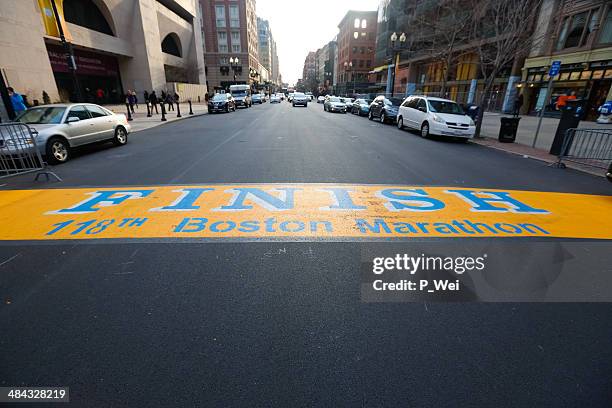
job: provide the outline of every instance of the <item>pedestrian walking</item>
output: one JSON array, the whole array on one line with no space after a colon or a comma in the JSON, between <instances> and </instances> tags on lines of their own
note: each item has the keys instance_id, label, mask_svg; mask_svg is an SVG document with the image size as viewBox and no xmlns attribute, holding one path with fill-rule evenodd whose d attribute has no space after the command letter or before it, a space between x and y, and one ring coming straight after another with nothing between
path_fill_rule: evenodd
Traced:
<instances>
[{"instance_id":1,"label":"pedestrian walking","mask_svg":"<svg viewBox=\"0 0 612 408\"><path fill-rule=\"evenodd\" d=\"M135 90L134 91L133 89L132 94L134 98L134 101L136 109L138 110L138 99L137 94Z\"/></svg>"},{"instance_id":2,"label":"pedestrian walking","mask_svg":"<svg viewBox=\"0 0 612 408\"><path fill-rule=\"evenodd\" d=\"M147 90L145 90L143 96L144 94L144 101L146 105L149 101L149 94Z\"/></svg>"},{"instance_id":3,"label":"pedestrian walking","mask_svg":"<svg viewBox=\"0 0 612 408\"><path fill-rule=\"evenodd\" d=\"M135 94L132 90L128 90L126 100L132 113L135 113L134 106L136 101Z\"/></svg>"},{"instance_id":4,"label":"pedestrian walking","mask_svg":"<svg viewBox=\"0 0 612 408\"><path fill-rule=\"evenodd\" d=\"M174 103L172 95L169 93L167 93L166 96L165 101L168 105L168 111L174 111Z\"/></svg>"},{"instance_id":5,"label":"pedestrian walking","mask_svg":"<svg viewBox=\"0 0 612 408\"><path fill-rule=\"evenodd\" d=\"M149 96L149 101L151 104L151 114L153 110L153 106L155 109L155 113L157 114L159 113L157 103L158 105L158 100L155 91L153 90Z\"/></svg>"},{"instance_id":6,"label":"pedestrian walking","mask_svg":"<svg viewBox=\"0 0 612 408\"><path fill-rule=\"evenodd\" d=\"M522 93L519 93L514 102L514 111L513 113L515 117L518 117L524 101L524 98Z\"/></svg>"},{"instance_id":7,"label":"pedestrian walking","mask_svg":"<svg viewBox=\"0 0 612 408\"><path fill-rule=\"evenodd\" d=\"M7 88L13 109L16 115L26 110L27 108L24 102L23 96L14 91L15 90L11 87L7 87Z\"/></svg>"},{"instance_id":8,"label":"pedestrian walking","mask_svg":"<svg viewBox=\"0 0 612 408\"><path fill-rule=\"evenodd\" d=\"M176 105L177 104L179 103L179 99L180 99L179 95L175 92L173 96L173 101Z\"/></svg>"},{"instance_id":9,"label":"pedestrian walking","mask_svg":"<svg viewBox=\"0 0 612 408\"><path fill-rule=\"evenodd\" d=\"M96 91L96 100L98 104L102 104L103 103L104 95L105 95L103 90L100 88L99 87Z\"/></svg>"}]
</instances>

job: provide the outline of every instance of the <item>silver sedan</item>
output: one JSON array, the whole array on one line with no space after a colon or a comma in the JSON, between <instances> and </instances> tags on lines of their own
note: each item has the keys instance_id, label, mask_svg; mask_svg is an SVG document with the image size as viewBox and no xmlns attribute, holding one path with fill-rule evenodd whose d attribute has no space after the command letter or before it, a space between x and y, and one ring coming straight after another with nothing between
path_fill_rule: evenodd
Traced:
<instances>
[{"instance_id":1,"label":"silver sedan","mask_svg":"<svg viewBox=\"0 0 612 408\"><path fill-rule=\"evenodd\" d=\"M16 121L27 124L34 130L36 144L40 152L50 164L64 163L69 160L71 151L74 147L106 141L110 141L119 146L127 143L127 138L131 128L124 114L117 114L99 105L83 103L74 104L55 104L32 107L25 111L17 117Z\"/></svg>"}]
</instances>

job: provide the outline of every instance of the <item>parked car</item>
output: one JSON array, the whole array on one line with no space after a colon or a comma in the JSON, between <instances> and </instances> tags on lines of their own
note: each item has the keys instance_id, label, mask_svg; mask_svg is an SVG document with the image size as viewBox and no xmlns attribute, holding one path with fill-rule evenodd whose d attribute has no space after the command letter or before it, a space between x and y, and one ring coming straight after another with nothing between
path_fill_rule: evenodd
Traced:
<instances>
[{"instance_id":1,"label":"parked car","mask_svg":"<svg viewBox=\"0 0 612 408\"><path fill-rule=\"evenodd\" d=\"M298 92L297 92L293 94L292 102L292 106L296 106L299 105L307 107L309 99L309 98L306 94Z\"/></svg>"},{"instance_id":2,"label":"parked car","mask_svg":"<svg viewBox=\"0 0 612 408\"><path fill-rule=\"evenodd\" d=\"M251 99L253 104L261 104L263 103L263 99L261 95L262 94L253 94Z\"/></svg>"},{"instance_id":3,"label":"parked car","mask_svg":"<svg viewBox=\"0 0 612 408\"><path fill-rule=\"evenodd\" d=\"M234 99L232 95L228 93L218 93L211 98L208 103L208 113L223 112L228 112L236 110L236 105Z\"/></svg>"},{"instance_id":4,"label":"parked car","mask_svg":"<svg viewBox=\"0 0 612 408\"><path fill-rule=\"evenodd\" d=\"M398 112L399 107L402 103L402 99L393 97L389 98L383 95L379 95L374 99L370 105L370 109L368 115L369 120L379 119L383 123L394 123L396 119Z\"/></svg>"},{"instance_id":5,"label":"parked car","mask_svg":"<svg viewBox=\"0 0 612 408\"><path fill-rule=\"evenodd\" d=\"M463 110L455 101L439 98L423 96L412 96L407 98L401 105L397 117L397 126L401 129L405 127L419 130L422 137L426 138L432 135L449 136L461 138L465 140L473 137L475 133L475 123Z\"/></svg>"},{"instance_id":6,"label":"parked car","mask_svg":"<svg viewBox=\"0 0 612 408\"><path fill-rule=\"evenodd\" d=\"M56 104L37 106L28 109L17 116L15 121L27 124L37 132L34 139L41 154L46 157L47 162L54 164L64 163L69 160L72 152L75 147L101 142L112 141L116 146L126 145L131 128L125 115L121 113L117 114L101 106L93 104ZM2 155L11 154L11 147L7 142L7 146L0 149Z\"/></svg>"},{"instance_id":7,"label":"parked car","mask_svg":"<svg viewBox=\"0 0 612 408\"><path fill-rule=\"evenodd\" d=\"M355 100L351 106L351 113L356 114L360 116L367 116L369 113L369 109L370 105L372 102L372 100L360 98Z\"/></svg>"},{"instance_id":8,"label":"parked car","mask_svg":"<svg viewBox=\"0 0 612 408\"><path fill-rule=\"evenodd\" d=\"M281 101L281 97L277 94L272 94L270 97L270 104L275 103L280 103Z\"/></svg>"},{"instance_id":9,"label":"parked car","mask_svg":"<svg viewBox=\"0 0 612 408\"><path fill-rule=\"evenodd\" d=\"M340 99L349 107L353 104L354 100L353 98L347 97L341 97Z\"/></svg>"},{"instance_id":10,"label":"parked car","mask_svg":"<svg viewBox=\"0 0 612 408\"><path fill-rule=\"evenodd\" d=\"M324 106L324 110L330 112L337 112L346 113L347 109L347 106L340 98L336 96L331 96L325 101Z\"/></svg>"},{"instance_id":11,"label":"parked car","mask_svg":"<svg viewBox=\"0 0 612 408\"><path fill-rule=\"evenodd\" d=\"M230 85L229 89L232 96L233 96L236 107L240 107L241 106L247 108L252 106L251 90L249 85L243 84L237 84L235 85Z\"/></svg>"},{"instance_id":12,"label":"parked car","mask_svg":"<svg viewBox=\"0 0 612 408\"><path fill-rule=\"evenodd\" d=\"M317 103L321 104L325 102L325 96L322 96L322 95L317 98Z\"/></svg>"}]
</instances>

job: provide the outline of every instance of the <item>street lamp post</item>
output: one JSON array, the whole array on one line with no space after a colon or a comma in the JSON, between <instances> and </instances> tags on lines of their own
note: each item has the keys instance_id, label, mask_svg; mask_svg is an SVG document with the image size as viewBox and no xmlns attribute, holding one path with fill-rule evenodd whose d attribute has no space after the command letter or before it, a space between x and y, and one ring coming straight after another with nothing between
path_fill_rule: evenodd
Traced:
<instances>
[{"instance_id":1,"label":"street lamp post","mask_svg":"<svg viewBox=\"0 0 612 408\"><path fill-rule=\"evenodd\" d=\"M391 96L394 96L394 91L396 74L399 63L399 59L401 51L403 50L406 42L406 34L402 32L398 39L396 32L393 32L390 38L391 43L391 47L393 54L393 60L394 66L392 75L391 90ZM399 39L399 46L396 48L396 44Z\"/></svg>"},{"instance_id":2,"label":"street lamp post","mask_svg":"<svg viewBox=\"0 0 612 408\"><path fill-rule=\"evenodd\" d=\"M347 62L345 61L343 65L344 65L345 71L347 71L348 70L351 74L353 84L353 88L352 93L355 94L355 78L352 60L351 62ZM346 80L345 82L345 88L346 86Z\"/></svg>"},{"instance_id":3,"label":"street lamp post","mask_svg":"<svg viewBox=\"0 0 612 408\"><path fill-rule=\"evenodd\" d=\"M236 83L236 79L238 70L240 66L240 61L238 57L230 57L229 61L230 63L230 65L233 71L233 81L235 85Z\"/></svg>"},{"instance_id":4,"label":"street lamp post","mask_svg":"<svg viewBox=\"0 0 612 408\"><path fill-rule=\"evenodd\" d=\"M70 70L73 82L76 100L78 103L83 101L81 89L78 80L76 72L77 69L75 55L71 44L66 40L61 21L59 13L56 5L55 0L51 0L51 4L61 42L66 52L66 57L68 61L68 66Z\"/></svg>"}]
</instances>

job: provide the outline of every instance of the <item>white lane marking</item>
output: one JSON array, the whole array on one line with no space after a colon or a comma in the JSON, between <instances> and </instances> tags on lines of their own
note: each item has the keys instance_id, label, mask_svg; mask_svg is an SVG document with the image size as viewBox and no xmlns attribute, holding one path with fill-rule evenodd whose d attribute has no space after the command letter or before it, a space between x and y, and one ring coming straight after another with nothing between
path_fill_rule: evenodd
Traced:
<instances>
[{"instance_id":1,"label":"white lane marking","mask_svg":"<svg viewBox=\"0 0 612 408\"><path fill-rule=\"evenodd\" d=\"M21 255L21 253L19 253L6 260L1 263L0 262L0 267L1 267L6 264L7 264Z\"/></svg>"}]
</instances>

